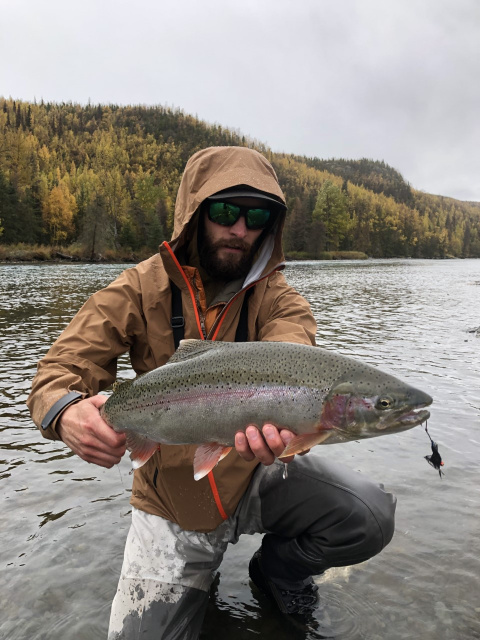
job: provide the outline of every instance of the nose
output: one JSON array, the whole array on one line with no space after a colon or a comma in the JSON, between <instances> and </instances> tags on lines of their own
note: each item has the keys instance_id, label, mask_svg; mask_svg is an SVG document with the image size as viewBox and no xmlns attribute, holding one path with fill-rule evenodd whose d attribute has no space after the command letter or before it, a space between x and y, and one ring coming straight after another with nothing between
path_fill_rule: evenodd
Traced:
<instances>
[{"instance_id":1,"label":"nose","mask_svg":"<svg viewBox=\"0 0 480 640\"><path fill-rule=\"evenodd\" d=\"M248 229L246 225L245 218L242 214L237 221L230 227L228 228L230 233L235 236L241 238L245 238L248 232Z\"/></svg>"}]
</instances>

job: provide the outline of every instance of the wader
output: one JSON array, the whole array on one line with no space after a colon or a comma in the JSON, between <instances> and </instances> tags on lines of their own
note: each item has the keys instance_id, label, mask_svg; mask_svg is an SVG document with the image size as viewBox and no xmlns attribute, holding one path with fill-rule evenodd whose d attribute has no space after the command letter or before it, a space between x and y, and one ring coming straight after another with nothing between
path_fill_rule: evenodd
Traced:
<instances>
[{"instance_id":1,"label":"wader","mask_svg":"<svg viewBox=\"0 0 480 640\"><path fill-rule=\"evenodd\" d=\"M210 587L228 544L237 542L241 534L265 533L262 543L262 564L269 577L280 583L297 582L322 573L331 567L346 566L362 562L380 552L393 537L395 498L361 475L342 466L311 454L304 457L297 457L288 466L288 477L284 479L284 464L277 461L269 467L259 465L234 515L209 534L182 530L178 525L159 517L134 509L118 589L112 605L108 640L194 640L198 638L208 601Z\"/></svg>"}]
</instances>

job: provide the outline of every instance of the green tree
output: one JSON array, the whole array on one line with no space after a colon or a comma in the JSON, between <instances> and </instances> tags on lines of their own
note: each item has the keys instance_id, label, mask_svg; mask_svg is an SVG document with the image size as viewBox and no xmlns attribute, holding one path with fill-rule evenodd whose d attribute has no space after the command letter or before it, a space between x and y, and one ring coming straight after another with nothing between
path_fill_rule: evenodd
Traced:
<instances>
[{"instance_id":1,"label":"green tree","mask_svg":"<svg viewBox=\"0 0 480 640\"><path fill-rule=\"evenodd\" d=\"M312 217L312 222L320 227L321 224L324 231L324 247L326 251L334 250L338 250L341 242L348 232L351 224L351 220L348 213L347 200L344 193L341 188L334 184L329 180L326 180L319 191Z\"/></svg>"},{"instance_id":2,"label":"green tree","mask_svg":"<svg viewBox=\"0 0 480 640\"><path fill-rule=\"evenodd\" d=\"M96 260L110 243L110 239L109 235L110 229L108 222L104 200L100 194L95 194L85 209L82 221L82 229L80 237L81 243L90 259L92 261Z\"/></svg>"},{"instance_id":3,"label":"green tree","mask_svg":"<svg viewBox=\"0 0 480 640\"><path fill-rule=\"evenodd\" d=\"M462 253L463 257L470 257L470 249L472 232L471 231L471 226L469 221L466 222L464 231L462 247Z\"/></svg>"},{"instance_id":4,"label":"green tree","mask_svg":"<svg viewBox=\"0 0 480 640\"><path fill-rule=\"evenodd\" d=\"M2 240L6 243L13 243L22 241L23 222L21 218L18 214L19 200L14 187L6 177L2 171L0 171L0 214L4 227L4 234Z\"/></svg>"},{"instance_id":5,"label":"green tree","mask_svg":"<svg viewBox=\"0 0 480 640\"><path fill-rule=\"evenodd\" d=\"M135 230L131 217L127 217L124 221L119 238L119 242L122 247L127 248L134 251L139 248L138 235Z\"/></svg>"},{"instance_id":6,"label":"green tree","mask_svg":"<svg viewBox=\"0 0 480 640\"><path fill-rule=\"evenodd\" d=\"M145 173L142 169L139 174L134 187L137 215L143 229L144 243L150 250L155 251L161 242L165 239L164 232L160 217L164 209L160 205L165 199L165 195L163 190L160 185L156 184L154 174Z\"/></svg>"},{"instance_id":7,"label":"green tree","mask_svg":"<svg viewBox=\"0 0 480 640\"><path fill-rule=\"evenodd\" d=\"M305 207L300 198L296 197L294 200L289 210L289 214L286 220L285 226L284 237L285 251L291 251L300 252L306 250L306 242L308 221L307 220L307 212Z\"/></svg>"},{"instance_id":8,"label":"green tree","mask_svg":"<svg viewBox=\"0 0 480 640\"><path fill-rule=\"evenodd\" d=\"M154 212L150 218L147 236L147 247L152 251L157 251L159 246L165 239L163 228L158 213Z\"/></svg>"},{"instance_id":9,"label":"green tree","mask_svg":"<svg viewBox=\"0 0 480 640\"><path fill-rule=\"evenodd\" d=\"M102 183L102 193L112 232L114 248L118 248L121 226L126 217L130 199L126 189L123 177L118 168L116 168L104 174L101 179Z\"/></svg>"}]
</instances>

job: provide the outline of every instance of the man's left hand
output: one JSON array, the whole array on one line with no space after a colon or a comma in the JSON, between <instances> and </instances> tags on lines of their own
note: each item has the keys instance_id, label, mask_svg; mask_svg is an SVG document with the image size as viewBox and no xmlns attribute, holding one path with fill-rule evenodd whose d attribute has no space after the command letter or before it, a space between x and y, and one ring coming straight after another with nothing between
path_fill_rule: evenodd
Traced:
<instances>
[{"instance_id":1,"label":"man's left hand","mask_svg":"<svg viewBox=\"0 0 480 640\"><path fill-rule=\"evenodd\" d=\"M295 436L294 432L284 429L279 430L273 425L269 424L265 424L261 432L253 425L247 427L246 432L237 432L235 439L235 446L238 453L244 460L251 461L256 458L265 465L271 465L282 453L287 445ZM294 457L293 455L282 459L282 462L288 463L292 461Z\"/></svg>"}]
</instances>

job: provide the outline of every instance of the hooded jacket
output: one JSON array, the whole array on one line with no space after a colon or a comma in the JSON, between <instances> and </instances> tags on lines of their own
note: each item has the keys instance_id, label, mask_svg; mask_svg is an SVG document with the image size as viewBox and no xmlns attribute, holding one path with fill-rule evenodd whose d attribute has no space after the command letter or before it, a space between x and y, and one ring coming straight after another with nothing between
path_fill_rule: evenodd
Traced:
<instances>
[{"instance_id":1,"label":"hooded jacket","mask_svg":"<svg viewBox=\"0 0 480 640\"><path fill-rule=\"evenodd\" d=\"M207 305L205 291L197 264L197 211L204 200L217 192L241 185L260 191L284 203L285 199L271 164L257 151L241 147L213 147L197 152L187 163L177 196L172 241L161 245L159 253L123 273L110 285L91 296L41 361L27 403L34 421L47 439L58 439L55 420L46 428L41 427L42 420L54 404L71 391L77 391L84 397L95 395L110 386L115 380L117 357L129 350L132 367L137 374L142 374L166 363L175 350L171 324L171 280L180 288L185 322L184 337L234 341L245 291L254 289L248 300L248 340L293 342L314 345L316 326L307 301L287 284L279 270L284 266L281 240L285 214L279 214L276 224L264 239L249 273L243 282L229 283L215 291L214 300ZM131 501L132 506L178 523L185 530L211 531L233 513L250 480L258 461L246 462L234 450L206 477L198 481L193 479L193 458L195 446L163 445L145 465L135 471Z\"/></svg>"}]
</instances>

